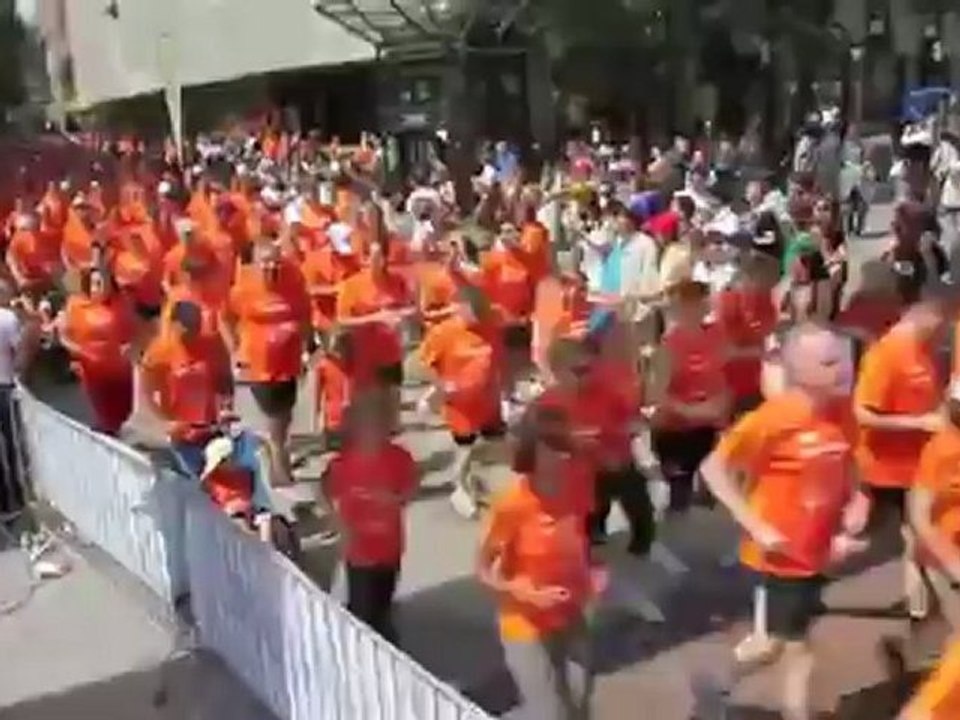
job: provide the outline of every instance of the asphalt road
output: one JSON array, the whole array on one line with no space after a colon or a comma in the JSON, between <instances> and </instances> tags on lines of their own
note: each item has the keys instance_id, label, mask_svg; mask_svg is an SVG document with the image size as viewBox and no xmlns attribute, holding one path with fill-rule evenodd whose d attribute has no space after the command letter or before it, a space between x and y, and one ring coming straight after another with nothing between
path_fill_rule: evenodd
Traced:
<instances>
[{"instance_id":1,"label":"asphalt road","mask_svg":"<svg viewBox=\"0 0 960 720\"><path fill-rule=\"evenodd\" d=\"M645 585L666 612L666 624L652 625L611 613L601 613L595 628L598 677L594 716L599 720L618 720L645 717L669 720L688 718L690 707L689 679L697 671L723 669L731 646L747 631L750 606L749 583L741 571L725 562L736 544L736 532L722 511L696 510L688 517L662 528L661 540L692 569L677 581L653 563L644 574ZM473 563L480 527L455 516L447 503L443 472L452 459L452 442L434 421L425 421L411 412L418 389L406 389L403 443L413 452L423 471L423 489L410 511L408 548L399 591L399 624L402 647L434 674L450 682L494 713L504 713L513 703L513 690L498 646L492 600L474 578ZM893 558L893 528L886 529L872 552L856 567L845 571L829 588L826 599L832 610L815 632L820 662L815 679L817 706L826 712L840 711L839 717L876 720L892 717L894 704L876 648L881 636L904 633L907 625L888 609L897 599L899 568ZM741 709L734 718L772 718L781 680L775 668L745 683L735 698ZM872 211L865 237L850 242L851 286L859 283L859 267L884 247L892 213L890 206L879 206ZM323 586L328 580L335 550L307 538L307 570ZM53 404L78 417L85 416L83 403L75 387L43 388L43 393ZM496 487L509 477L501 463L487 467L488 481ZM308 430L313 421L304 407L298 411L297 428ZM319 475L318 463L312 460L301 473L307 479Z\"/></svg>"}]
</instances>

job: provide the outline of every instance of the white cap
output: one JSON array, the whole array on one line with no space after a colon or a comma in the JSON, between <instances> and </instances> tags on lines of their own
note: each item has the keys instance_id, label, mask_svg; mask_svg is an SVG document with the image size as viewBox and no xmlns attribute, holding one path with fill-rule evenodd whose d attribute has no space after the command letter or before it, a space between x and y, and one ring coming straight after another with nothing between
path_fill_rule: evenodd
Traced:
<instances>
[{"instance_id":1,"label":"white cap","mask_svg":"<svg viewBox=\"0 0 960 720\"><path fill-rule=\"evenodd\" d=\"M327 230L327 234L331 241L334 250L340 255L349 255L353 254L353 248L349 241L353 231L352 227L344 223L337 222L330 225Z\"/></svg>"},{"instance_id":2,"label":"white cap","mask_svg":"<svg viewBox=\"0 0 960 720\"><path fill-rule=\"evenodd\" d=\"M168 180L163 180L158 184L157 191L160 196L167 196L171 194L173 190L172 184Z\"/></svg>"},{"instance_id":3,"label":"white cap","mask_svg":"<svg viewBox=\"0 0 960 720\"><path fill-rule=\"evenodd\" d=\"M776 244L776 233L769 231L756 236L753 241L756 246L770 246Z\"/></svg>"},{"instance_id":4,"label":"white cap","mask_svg":"<svg viewBox=\"0 0 960 720\"><path fill-rule=\"evenodd\" d=\"M905 127L901 140L902 146L919 146L932 147L934 143L933 134L929 128L922 125L913 125Z\"/></svg>"},{"instance_id":5,"label":"white cap","mask_svg":"<svg viewBox=\"0 0 960 720\"><path fill-rule=\"evenodd\" d=\"M722 210L711 221L706 224L704 231L709 234L713 233L722 235L725 237L731 237L739 231L740 227L739 219L736 214L728 210Z\"/></svg>"},{"instance_id":6,"label":"white cap","mask_svg":"<svg viewBox=\"0 0 960 720\"><path fill-rule=\"evenodd\" d=\"M201 477L203 479L207 477L233 455L233 443L231 439L227 437L220 437L211 441L206 445L204 453L205 459L205 463Z\"/></svg>"},{"instance_id":7,"label":"white cap","mask_svg":"<svg viewBox=\"0 0 960 720\"><path fill-rule=\"evenodd\" d=\"M37 221L35 216L27 213L20 213L15 220L15 229L23 231L36 229L37 225Z\"/></svg>"},{"instance_id":8,"label":"white cap","mask_svg":"<svg viewBox=\"0 0 960 720\"><path fill-rule=\"evenodd\" d=\"M276 187L266 186L261 192L261 198L268 206L276 207L280 205L283 201L282 193Z\"/></svg>"},{"instance_id":9,"label":"white cap","mask_svg":"<svg viewBox=\"0 0 960 720\"><path fill-rule=\"evenodd\" d=\"M86 196L82 193L77 193L72 200L71 205L72 207L77 208L86 206L88 204Z\"/></svg>"},{"instance_id":10,"label":"white cap","mask_svg":"<svg viewBox=\"0 0 960 720\"><path fill-rule=\"evenodd\" d=\"M285 224L290 225L301 224L303 219L300 204L295 201L288 203L284 209L283 218Z\"/></svg>"},{"instance_id":11,"label":"white cap","mask_svg":"<svg viewBox=\"0 0 960 720\"><path fill-rule=\"evenodd\" d=\"M190 218L178 218L175 223L175 228L177 235L181 238L190 234L195 230L195 224Z\"/></svg>"}]
</instances>

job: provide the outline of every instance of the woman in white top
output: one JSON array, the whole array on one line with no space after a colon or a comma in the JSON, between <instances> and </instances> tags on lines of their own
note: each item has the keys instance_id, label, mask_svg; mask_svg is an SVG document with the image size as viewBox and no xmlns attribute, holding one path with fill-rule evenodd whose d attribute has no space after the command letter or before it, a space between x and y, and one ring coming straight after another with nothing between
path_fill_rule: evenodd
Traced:
<instances>
[{"instance_id":1,"label":"woman in white top","mask_svg":"<svg viewBox=\"0 0 960 720\"><path fill-rule=\"evenodd\" d=\"M940 209L943 214L948 228L955 234L960 233L960 149L948 139L942 139L933 160L935 174L941 185L940 200Z\"/></svg>"}]
</instances>

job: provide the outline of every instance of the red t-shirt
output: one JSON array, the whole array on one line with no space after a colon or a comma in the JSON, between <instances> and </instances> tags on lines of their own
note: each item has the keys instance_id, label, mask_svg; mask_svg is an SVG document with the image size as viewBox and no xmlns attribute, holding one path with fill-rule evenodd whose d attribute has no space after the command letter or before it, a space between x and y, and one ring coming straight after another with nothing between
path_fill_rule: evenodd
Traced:
<instances>
[{"instance_id":1,"label":"red t-shirt","mask_svg":"<svg viewBox=\"0 0 960 720\"><path fill-rule=\"evenodd\" d=\"M404 550L405 540L403 513L405 502L400 498L408 498L417 485L417 468L414 460L408 451L389 442L373 454L364 453L348 447L333 460L328 469L330 494L347 532L345 555L348 563L357 566L399 565Z\"/></svg>"}]
</instances>

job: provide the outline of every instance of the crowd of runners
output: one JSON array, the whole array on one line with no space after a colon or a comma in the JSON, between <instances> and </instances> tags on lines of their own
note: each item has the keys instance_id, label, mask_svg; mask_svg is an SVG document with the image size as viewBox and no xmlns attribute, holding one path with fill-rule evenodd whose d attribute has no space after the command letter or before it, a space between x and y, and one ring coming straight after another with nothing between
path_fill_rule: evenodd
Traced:
<instances>
[{"instance_id":1,"label":"crowd of runners","mask_svg":"<svg viewBox=\"0 0 960 720\"><path fill-rule=\"evenodd\" d=\"M155 153L131 140L82 150L94 159L66 177L21 178L5 228L6 271L1 300L20 315L22 344L65 347L101 432L120 436L135 410L158 419L185 473L197 479L223 511L252 527L272 507L271 489L295 483L289 440L293 411L306 374L313 373L328 462L321 487L340 534L351 611L392 640L391 607L404 553L404 508L418 493L418 466L400 441L401 388L411 373L427 379L417 411L446 425L456 449L449 471L451 509L466 520L483 519L477 574L496 596L505 658L521 697L520 717L545 720L587 718L591 695L590 618L600 608L614 606L654 623L665 619L640 582L644 563L656 562L677 576L689 570L656 539L660 523L681 523L693 504L722 505L744 532L739 562L756 577L755 632L733 650L732 672L693 681L697 718L718 718L741 676L784 658L783 714L792 720L811 719L809 683L815 658L808 638L829 576L893 516L903 535L904 608L912 619L929 615L932 595L953 629L960 630L960 358L948 342L960 305L949 283L949 254L939 243L938 205L951 187L960 206L960 159L950 143L918 136L903 146L897 175L903 185L886 253L864 266L855 293L848 286L847 240L863 231L871 172L853 137L844 142L835 121L807 128L786 183L744 165L731 143L693 144L682 138L641 162L627 147L571 142L562 160L532 177L516 150L501 142L479 158L471 213L458 208L453 179L439 158L400 183L387 146L370 136L351 148L262 126L199 139L182 156L170 145ZM960 646L954 646L902 715L908 720L960 718ZM268 472L253 472L236 460L233 399L235 383L247 384L264 419ZM510 463L515 477L501 493L488 488L481 469L487 452ZM630 525L625 549L607 536L611 503L618 502ZM883 648L891 661L909 656L908 648L889 642Z\"/></svg>"}]
</instances>

